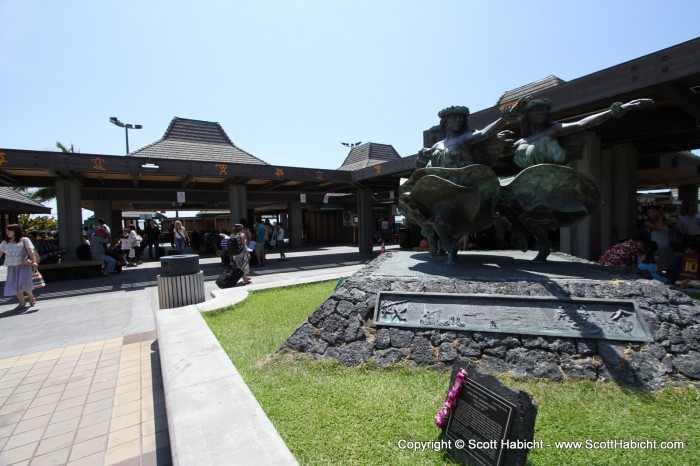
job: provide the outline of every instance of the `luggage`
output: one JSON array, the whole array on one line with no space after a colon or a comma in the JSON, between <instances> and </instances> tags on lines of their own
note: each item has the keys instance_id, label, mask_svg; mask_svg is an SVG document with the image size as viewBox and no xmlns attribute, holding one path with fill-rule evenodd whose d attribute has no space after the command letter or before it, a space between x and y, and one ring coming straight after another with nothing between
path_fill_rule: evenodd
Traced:
<instances>
[{"instance_id":1,"label":"luggage","mask_svg":"<svg viewBox=\"0 0 700 466\"><path fill-rule=\"evenodd\" d=\"M158 246L158 251L157 256L158 258L162 257L166 255L165 252L165 248L161 246Z\"/></svg>"},{"instance_id":2,"label":"luggage","mask_svg":"<svg viewBox=\"0 0 700 466\"><path fill-rule=\"evenodd\" d=\"M215 282L218 287L223 289L228 288L235 286L244 274L244 271L238 266L235 265L229 269L230 270L225 271L217 278Z\"/></svg>"}]
</instances>

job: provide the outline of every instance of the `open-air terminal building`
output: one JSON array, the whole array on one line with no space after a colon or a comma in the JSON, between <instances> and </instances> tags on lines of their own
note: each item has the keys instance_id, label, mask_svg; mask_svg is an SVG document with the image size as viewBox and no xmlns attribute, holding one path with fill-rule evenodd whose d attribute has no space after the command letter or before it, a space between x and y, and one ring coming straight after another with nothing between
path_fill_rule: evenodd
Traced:
<instances>
[{"instance_id":1,"label":"open-air terminal building","mask_svg":"<svg viewBox=\"0 0 700 466\"><path fill-rule=\"evenodd\" d=\"M56 187L60 246L72 252L79 245L82 231L81 207L95 211L95 216L105 218L115 232L119 230L124 212L154 212L166 210L197 210L205 213L187 228L228 229L242 218L274 215L286 223L292 248L306 243L356 243L361 251L371 252L375 235L389 233L383 227L393 228L400 178L407 178L415 167L415 154L397 154L392 145L370 142L353 147L337 170L270 165L264 161L264 154L254 155L237 146L218 123L174 117L161 139L126 156L35 151L12 148L0 148L0 187ZM612 102L651 97L656 103L629 113L625 118L608 121L592 130L582 158L572 166L595 177L605 202L602 209L574 227L559 230L559 250L588 259L596 259L611 243L633 236L636 229L636 192L641 189L676 188L684 204L697 205L700 176L700 159L689 151L700 148L700 37L567 82L552 76L504 93L494 106L471 114L469 126L480 129L497 118L501 108L526 95L553 99L552 115L556 121L575 120L609 107ZM507 157L492 167L500 176L512 175L518 168ZM427 128L423 135L416 135L416 149L429 144L436 136ZM0 211L7 212L11 199L0 200Z\"/></svg>"}]
</instances>

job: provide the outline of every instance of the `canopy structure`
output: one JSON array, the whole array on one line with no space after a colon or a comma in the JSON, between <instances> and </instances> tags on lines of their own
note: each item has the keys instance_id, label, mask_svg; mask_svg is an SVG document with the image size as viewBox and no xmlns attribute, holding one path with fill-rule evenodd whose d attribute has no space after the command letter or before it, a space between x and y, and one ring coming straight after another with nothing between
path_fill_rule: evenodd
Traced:
<instances>
[{"instance_id":1,"label":"canopy structure","mask_svg":"<svg viewBox=\"0 0 700 466\"><path fill-rule=\"evenodd\" d=\"M111 212L186 209L230 209L232 220L271 209L285 209L296 218L290 229L293 241L301 242L302 209L320 208L329 194L351 194L342 198L348 209L358 213L361 223L371 221L373 204L393 201L401 178L407 178L415 168L415 154L401 157L389 145L368 143L353 147L343 165L337 170L272 165L236 146L218 123L175 117L161 139L127 156L0 149L0 187L57 187L60 199L68 193L76 199L70 207L79 216L80 206L109 217ZM552 76L504 93L494 106L470 114L469 125L480 129L499 117L501 109L524 94L553 99L552 116L557 121L576 120L609 107L614 101L627 101L638 98L652 98L655 104L631 112L623 118L610 120L595 128L595 139L589 150L599 155L587 158L578 168L600 178L606 204L617 210L605 213L599 231L589 232L594 237L622 237L629 230L610 224L610 218L632 222L632 217L618 212L617 204L635 204L635 190L665 187L678 188L684 198L697 199L697 188L700 183L700 159L688 151L700 148L700 37L570 81ZM498 175L511 175L518 169L511 159L501 159L494 168ZM371 226L365 226L359 242L370 241L360 249L371 250ZM435 131L425 130L422 145L417 137L417 146L426 145ZM179 193L184 193L185 203L179 202ZM509 130L519 131L515 123ZM583 252L582 257L594 255Z\"/></svg>"},{"instance_id":2,"label":"canopy structure","mask_svg":"<svg viewBox=\"0 0 700 466\"><path fill-rule=\"evenodd\" d=\"M0 213L5 214L51 214L51 208L45 206L9 187L0 187Z\"/></svg>"}]
</instances>

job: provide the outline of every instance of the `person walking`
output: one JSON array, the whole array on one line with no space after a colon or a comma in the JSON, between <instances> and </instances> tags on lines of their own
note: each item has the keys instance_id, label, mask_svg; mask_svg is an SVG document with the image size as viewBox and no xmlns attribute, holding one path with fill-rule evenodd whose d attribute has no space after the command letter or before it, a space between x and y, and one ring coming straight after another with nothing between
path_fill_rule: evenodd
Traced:
<instances>
[{"instance_id":1,"label":"person walking","mask_svg":"<svg viewBox=\"0 0 700 466\"><path fill-rule=\"evenodd\" d=\"M175 242L177 249L177 254L181 255L184 254L186 245L189 241L189 237L186 230L183 226L180 220L176 220L174 224L174 233Z\"/></svg>"},{"instance_id":2,"label":"person walking","mask_svg":"<svg viewBox=\"0 0 700 466\"><path fill-rule=\"evenodd\" d=\"M234 224L234 231L229 238L228 247L233 263L238 267L242 269L244 273L243 277L243 283L247 285L251 283L250 271L249 264L251 256L246 244L247 240L243 225L241 224Z\"/></svg>"},{"instance_id":3,"label":"person walking","mask_svg":"<svg viewBox=\"0 0 700 466\"><path fill-rule=\"evenodd\" d=\"M261 219L255 222L254 227L256 236L255 237L256 244L254 253L255 253L258 259L258 266L265 266L265 252L264 248L267 237L267 231L265 225Z\"/></svg>"},{"instance_id":4,"label":"person walking","mask_svg":"<svg viewBox=\"0 0 700 466\"><path fill-rule=\"evenodd\" d=\"M141 247L142 237L138 233L136 226L130 225L129 230L130 228L129 237L132 243L133 257L133 261L135 265L139 265L143 263L141 257L142 245ZM131 253L128 255L131 257Z\"/></svg>"},{"instance_id":5,"label":"person walking","mask_svg":"<svg viewBox=\"0 0 700 466\"><path fill-rule=\"evenodd\" d=\"M32 277L34 269L38 267L37 260L37 255L32 243L29 238L25 237L21 226L17 224L10 224L5 228L6 240L0 243L0 257L6 255L4 264L7 268L7 277L4 289L4 296L17 296L19 303L13 310L20 310L26 308L26 303L24 295L26 293L30 306L36 305L36 299L33 293Z\"/></svg>"},{"instance_id":6,"label":"person walking","mask_svg":"<svg viewBox=\"0 0 700 466\"><path fill-rule=\"evenodd\" d=\"M159 249L160 247L160 236L161 232L160 229L154 220L150 219L148 225L145 230L145 233L149 256L149 260L158 260L160 257Z\"/></svg>"},{"instance_id":7,"label":"person walking","mask_svg":"<svg viewBox=\"0 0 700 466\"><path fill-rule=\"evenodd\" d=\"M133 247L133 243L128 228L122 228L122 234L119 238L120 243L121 255L124 266L130 267L131 266L136 266L130 258L129 255Z\"/></svg>"},{"instance_id":8,"label":"person walking","mask_svg":"<svg viewBox=\"0 0 700 466\"><path fill-rule=\"evenodd\" d=\"M274 235L276 246L280 253L280 261L287 261L286 256L284 251L285 247L284 242L285 231L283 227L282 223L277 223L275 228Z\"/></svg>"}]
</instances>

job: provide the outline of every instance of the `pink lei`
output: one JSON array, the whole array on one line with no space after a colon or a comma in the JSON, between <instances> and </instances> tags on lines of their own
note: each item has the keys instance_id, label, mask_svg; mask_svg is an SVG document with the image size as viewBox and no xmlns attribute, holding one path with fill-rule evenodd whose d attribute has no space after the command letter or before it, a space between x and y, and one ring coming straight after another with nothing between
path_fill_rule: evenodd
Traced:
<instances>
[{"instance_id":1,"label":"pink lei","mask_svg":"<svg viewBox=\"0 0 700 466\"><path fill-rule=\"evenodd\" d=\"M442 429L446 424L450 414L456 405L456 402L459 397L464 381L467 375L467 371L463 368L457 375L454 384L450 390L443 406L435 417L435 424Z\"/></svg>"}]
</instances>

